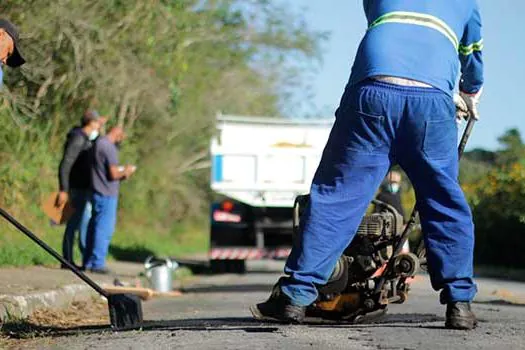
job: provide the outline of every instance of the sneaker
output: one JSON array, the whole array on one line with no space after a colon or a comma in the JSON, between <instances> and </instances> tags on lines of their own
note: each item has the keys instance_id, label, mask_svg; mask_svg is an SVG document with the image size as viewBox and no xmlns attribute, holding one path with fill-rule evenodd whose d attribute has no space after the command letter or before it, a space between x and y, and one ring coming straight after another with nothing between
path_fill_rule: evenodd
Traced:
<instances>
[{"instance_id":1,"label":"sneaker","mask_svg":"<svg viewBox=\"0 0 525 350\"><path fill-rule=\"evenodd\" d=\"M477 320L474 314L471 309L471 304L468 302L456 302L447 304L446 316L446 320L445 327L449 329L469 330L474 329L477 325Z\"/></svg>"},{"instance_id":2,"label":"sneaker","mask_svg":"<svg viewBox=\"0 0 525 350\"><path fill-rule=\"evenodd\" d=\"M300 306L292 305L290 298L282 292L278 282L273 288L272 293L267 301L262 303L250 306L250 310L254 318L258 320L269 321L274 321L288 323L302 323L305 317L306 307L304 306Z\"/></svg>"}]
</instances>

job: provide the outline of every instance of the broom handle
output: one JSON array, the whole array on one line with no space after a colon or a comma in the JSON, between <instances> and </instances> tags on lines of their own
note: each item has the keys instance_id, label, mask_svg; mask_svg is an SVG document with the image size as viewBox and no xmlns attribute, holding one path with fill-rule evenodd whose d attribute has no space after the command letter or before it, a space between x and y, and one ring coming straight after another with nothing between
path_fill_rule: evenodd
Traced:
<instances>
[{"instance_id":1,"label":"broom handle","mask_svg":"<svg viewBox=\"0 0 525 350\"><path fill-rule=\"evenodd\" d=\"M0 215L3 217L24 234L31 239L48 253L63 264L67 266L70 270L91 287L100 294L108 299L109 294L100 287L100 286L87 276L75 266L66 260L53 249L29 230L25 227L9 214L4 210L0 207Z\"/></svg>"}]
</instances>

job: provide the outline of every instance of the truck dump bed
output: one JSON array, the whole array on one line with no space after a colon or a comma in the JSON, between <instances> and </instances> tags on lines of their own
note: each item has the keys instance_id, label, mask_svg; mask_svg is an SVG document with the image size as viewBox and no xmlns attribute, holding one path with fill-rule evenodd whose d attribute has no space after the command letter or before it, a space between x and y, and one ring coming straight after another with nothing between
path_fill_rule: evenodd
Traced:
<instances>
[{"instance_id":1,"label":"truck dump bed","mask_svg":"<svg viewBox=\"0 0 525 350\"><path fill-rule=\"evenodd\" d=\"M217 135L212 139L211 146L212 167L211 188L216 192L254 207L292 207L295 197L300 194L308 193L311 182L330 132L334 119L302 120L247 117L220 115L217 118Z\"/></svg>"}]
</instances>

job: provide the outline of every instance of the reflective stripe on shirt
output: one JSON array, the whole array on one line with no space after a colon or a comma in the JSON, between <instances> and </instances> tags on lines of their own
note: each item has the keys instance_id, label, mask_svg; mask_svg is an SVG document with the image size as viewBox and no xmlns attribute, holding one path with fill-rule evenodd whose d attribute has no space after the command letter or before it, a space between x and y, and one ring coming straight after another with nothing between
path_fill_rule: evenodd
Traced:
<instances>
[{"instance_id":1,"label":"reflective stripe on shirt","mask_svg":"<svg viewBox=\"0 0 525 350\"><path fill-rule=\"evenodd\" d=\"M471 54L475 51L482 51L483 47L483 39L482 39L477 42L473 43L469 45L464 45L460 44L459 49L459 53L465 56L467 56Z\"/></svg>"},{"instance_id":2,"label":"reflective stripe on shirt","mask_svg":"<svg viewBox=\"0 0 525 350\"><path fill-rule=\"evenodd\" d=\"M454 31L443 21L437 17L431 15L423 14L416 12L393 11L385 14L379 17L369 25L368 31L369 30L385 23L397 23L418 25L427 27L438 31L446 37L453 45L456 51L458 51L459 45L459 41Z\"/></svg>"}]
</instances>

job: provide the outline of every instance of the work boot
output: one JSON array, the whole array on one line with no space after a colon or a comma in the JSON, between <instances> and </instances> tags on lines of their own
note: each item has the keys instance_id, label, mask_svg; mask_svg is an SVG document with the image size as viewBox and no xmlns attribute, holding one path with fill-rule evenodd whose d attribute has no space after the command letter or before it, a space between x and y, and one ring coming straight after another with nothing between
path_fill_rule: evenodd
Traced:
<instances>
[{"instance_id":1,"label":"work boot","mask_svg":"<svg viewBox=\"0 0 525 350\"><path fill-rule=\"evenodd\" d=\"M449 329L469 330L474 329L477 325L477 320L475 315L471 310L471 304L468 302L456 302L447 304L446 317L445 327Z\"/></svg>"},{"instance_id":2,"label":"work boot","mask_svg":"<svg viewBox=\"0 0 525 350\"><path fill-rule=\"evenodd\" d=\"M305 306L292 305L291 300L287 295L282 292L278 282L273 288L270 298L265 302L250 306L250 310L254 318L258 320L269 321L275 321L287 323L301 323L304 321L306 308Z\"/></svg>"}]
</instances>

